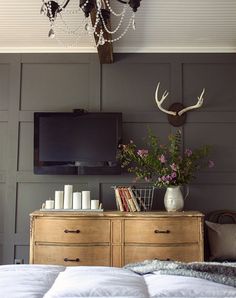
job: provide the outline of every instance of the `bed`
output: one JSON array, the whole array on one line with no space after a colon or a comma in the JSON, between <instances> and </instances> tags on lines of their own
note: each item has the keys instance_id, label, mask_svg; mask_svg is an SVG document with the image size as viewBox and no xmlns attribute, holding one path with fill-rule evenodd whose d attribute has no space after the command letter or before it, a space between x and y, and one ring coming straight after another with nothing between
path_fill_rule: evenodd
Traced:
<instances>
[{"instance_id":1,"label":"bed","mask_svg":"<svg viewBox=\"0 0 236 298\"><path fill-rule=\"evenodd\" d=\"M0 298L37 298L42 297L46 298L107 297L141 297L145 298L164 297L183 297L187 298L200 297L236 297L236 262L220 262L185 263L166 261L152 260L148 260L140 263L130 264L123 268L87 266L69 267L49 265L6 265L0 266ZM208 233L214 231L213 235L218 235L214 241L221 241L222 231L227 234L228 227L230 231L230 236L233 242L228 251L223 246L223 252L220 250L210 250L210 257L225 261L219 253L223 253L223 257L235 258L236 233L234 220L236 216L236 212L223 211L219 213L217 219L207 218L210 222ZM222 218L230 219L233 222L221 226ZM221 225L212 227L211 222ZM210 237L209 246L211 246L212 239ZM230 245L227 239L227 248Z\"/></svg>"},{"instance_id":2,"label":"bed","mask_svg":"<svg viewBox=\"0 0 236 298\"><path fill-rule=\"evenodd\" d=\"M83 297L141 297L145 298L152 297L221 297L236 297L236 288L232 286L228 286L203 279L183 276L161 275L157 272L140 275L128 269L107 267L65 267L49 265L8 265L0 267L0 287L1 291L0 298L37 298L42 297L46 298Z\"/></svg>"}]
</instances>

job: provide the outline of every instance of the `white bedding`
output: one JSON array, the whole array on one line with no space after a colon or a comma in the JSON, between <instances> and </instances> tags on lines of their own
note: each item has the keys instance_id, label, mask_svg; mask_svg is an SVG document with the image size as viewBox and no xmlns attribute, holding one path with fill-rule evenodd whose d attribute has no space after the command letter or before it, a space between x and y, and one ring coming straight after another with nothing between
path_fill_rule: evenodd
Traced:
<instances>
[{"instance_id":1,"label":"white bedding","mask_svg":"<svg viewBox=\"0 0 236 298\"><path fill-rule=\"evenodd\" d=\"M176 297L180 298L184 297L193 298L201 298L199 297L209 298L207 297L215 298L232 297L236 298L236 288L220 284L203 279L190 277L169 275L162 275L153 273L155 274L148 274L143 276L145 280L148 288L150 297L159 297L172 298Z\"/></svg>"},{"instance_id":2,"label":"white bedding","mask_svg":"<svg viewBox=\"0 0 236 298\"><path fill-rule=\"evenodd\" d=\"M40 265L7 265L3 266L0 266L0 298L37 298L41 297L50 289L54 282L60 272L65 270L65 267L58 266Z\"/></svg>"},{"instance_id":3,"label":"white bedding","mask_svg":"<svg viewBox=\"0 0 236 298\"><path fill-rule=\"evenodd\" d=\"M170 275L149 274L142 276L136 274L126 269L106 267L70 267L39 265L10 265L6 266L0 266L0 298L58 298L95 297L138 297L148 298L167 297L171 298L180 297L190 298L211 297L221 298L226 297L236 297L236 288L219 284L205 280L196 278Z\"/></svg>"},{"instance_id":4,"label":"white bedding","mask_svg":"<svg viewBox=\"0 0 236 298\"><path fill-rule=\"evenodd\" d=\"M45 296L45 298L80 297L131 297L144 298L149 297L149 295L145 281L143 277L125 269L108 267L68 267L64 272L60 273L54 284Z\"/></svg>"}]
</instances>

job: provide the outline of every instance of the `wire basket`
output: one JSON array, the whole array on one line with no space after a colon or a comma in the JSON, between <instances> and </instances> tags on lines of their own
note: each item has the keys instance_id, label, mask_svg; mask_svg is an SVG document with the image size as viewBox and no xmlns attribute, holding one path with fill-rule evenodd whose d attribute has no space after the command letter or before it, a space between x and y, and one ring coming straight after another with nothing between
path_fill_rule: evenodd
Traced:
<instances>
[{"instance_id":1,"label":"wire basket","mask_svg":"<svg viewBox=\"0 0 236 298\"><path fill-rule=\"evenodd\" d=\"M148 211L152 210L153 201L154 195L154 187L145 187L143 188L132 188L132 190L140 206L142 212L143 211Z\"/></svg>"},{"instance_id":2,"label":"wire basket","mask_svg":"<svg viewBox=\"0 0 236 298\"><path fill-rule=\"evenodd\" d=\"M130 205L131 204L129 203L130 199L134 202L131 205L135 206L134 207L134 210L130 207L131 210L128 207L128 211L150 211L152 209L154 194L155 187L150 186L142 187L136 187L118 186L114 186L112 187L115 191L118 190L118 194L116 194L116 199L117 209L121 211L127 211L126 205ZM124 207L120 208L120 204ZM119 197L117 201L117 196Z\"/></svg>"}]
</instances>

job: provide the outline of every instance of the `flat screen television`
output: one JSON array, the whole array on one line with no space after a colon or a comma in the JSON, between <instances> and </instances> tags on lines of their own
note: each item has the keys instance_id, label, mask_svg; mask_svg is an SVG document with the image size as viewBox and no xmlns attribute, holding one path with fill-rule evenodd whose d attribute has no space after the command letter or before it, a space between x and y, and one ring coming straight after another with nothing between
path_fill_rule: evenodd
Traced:
<instances>
[{"instance_id":1,"label":"flat screen television","mask_svg":"<svg viewBox=\"0 0 236 298\"><path fill-rule=\"evenodd\" d=\"M34 114L34 174L67 175L106 175L121 174L121 169L116 157L118 147L121 142L122 134L122 113L94 113L78 112L68 113L38 112Z\"/></svg>"}]
</instances>

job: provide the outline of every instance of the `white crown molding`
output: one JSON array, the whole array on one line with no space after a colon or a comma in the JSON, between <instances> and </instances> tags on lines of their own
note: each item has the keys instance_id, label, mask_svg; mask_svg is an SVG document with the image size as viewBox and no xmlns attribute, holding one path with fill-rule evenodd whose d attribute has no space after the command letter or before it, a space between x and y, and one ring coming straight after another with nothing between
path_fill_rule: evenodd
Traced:
<instances>
[{"instance_id":1,"label":"white crown molding","mask_svg":"<svg viewBox=\"0 0 236 298\"><path fill-rule=\"evenodd\" d=\"M141 48L133 47L114 47L114 53L236 53L236 47L139 47ZM90 46L92 47L76 47L72 48L64 47L0 47L0 53L97 53L97 48Z\"/></svg>"},{"instance_id":2,"label":"white crown molding","mask_svg":"<svg viewBox=\"0 0 236 298\"><path fill-rule=\"evenodd\" d=\"M140 48L134 47L114 47L114 52L119 53L235 53L236 51L236 47L138 47Z\"/></svg>"},{"instance_id":3,"label":"white crown molding","mask_svg":"<svg viewBox=\"0 0 236 298\"><path fill-rule=\"evenodd\" d=\"M0 53L97 53L97 49L94 47L82 47L78 48L58 47L0 47Z\"/></svg>"}]
</instances>

